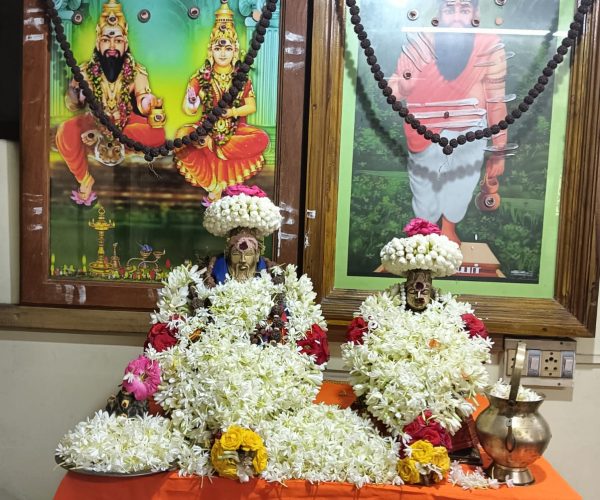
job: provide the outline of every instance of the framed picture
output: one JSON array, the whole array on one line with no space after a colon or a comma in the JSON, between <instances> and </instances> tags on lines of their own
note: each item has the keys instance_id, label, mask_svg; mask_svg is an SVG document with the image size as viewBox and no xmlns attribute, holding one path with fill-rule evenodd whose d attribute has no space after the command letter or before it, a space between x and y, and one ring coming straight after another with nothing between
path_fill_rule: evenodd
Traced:
<instances>
[{"instance_id":1,"label":"framed picture","mask_svg":"<svg viewBox=\"0 0 600 500\"><path fill-rule=\"evenodd\" d=\"M327 318L334 324L345 324L367 294L386 288L397 280L380 268L379 251L392 237L403 237L402 228L412 217L420 217L440 224L442 232L460 245L465 260L455 276L435 282L437 286L469 300L493 333L531 335L590 335L595 326L597 286L596 223L597 158L592 155L599 139L586 127L599 127L592 114L599 101L590 67L599 50L590 42L598 26L597 10L587 15L584 35L577 42L571 64L561 64L527 114L499 134L444 156L439 145L431 145L394 112L378 87L349 20L344 2L325 2L315 14L314 36L312 81L307 202L308 208L305 267L317 284ZM447 139L497 123L524 98L565 36L577 5L571 0L520 2L473 1L383 1L363 0L359 2L361 19L388 84L419 121Z\"/></svg>"},{"instance_id":2,"label":"framed picture","mask_svg":"<svg viewBox=\"0 0 600 500\"><path fill-rule=\"evenodd\" d=\"M117 141L90 112L53 35L49 32L45 1L25 0L22 130L22 304L139 309L155 307L159 285L173 267L221 252L225 243L209 234L202 226L203 205L217 199L228 186L243 183L258 186L281 205L285 218L281 231L267 244L267 253L277 261L297 263L303 123L307 3L279 1L249 75L249 79L232 106L231 114L218 121L204 142L177 146L172 153L149 162L142 153ZM191 133L231 85L232 79L247 51L265 0L200 0L196 2L165 1L153 6L139 0L56 0L55 4L74 57L108 117L129 137L153 148Z\"/></svg>"}]
</instances>

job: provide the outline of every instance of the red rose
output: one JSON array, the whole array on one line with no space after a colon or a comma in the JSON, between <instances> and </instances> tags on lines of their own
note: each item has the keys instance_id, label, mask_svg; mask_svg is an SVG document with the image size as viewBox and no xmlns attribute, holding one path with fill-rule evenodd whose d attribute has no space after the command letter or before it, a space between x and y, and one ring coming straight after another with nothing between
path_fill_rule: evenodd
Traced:
<instances>
[{"instance_id":1,"label":"red rose","mask_svg":"<svg viewBox=\"0 0 600 500\"><path fill-rule=\"evenodd\" d=\"M478 318L475 315L468 313L461 315L461 319L462 319L465 325L465 329L469 332L470 337L479 336L483 338L488 338L489 335L483 321Z\"/></svg>"},{"instance_id":2,"label":"red rose","mask_svg":"<svg viewBox=\"0 0 600 500\"><path fill-rule=\"evenodd\" d=\"M419 415L415 420L404 427L403 431L411 436L411 439L409 445L418 440L424 440L428 441L434 446L443 446L450 450L451 442L450 437L446 430L436 421L431 416L431 411L426 410L423 415Z\"/></svg>"},{"instance_id":3,"label":"red rose","mask_svg":"<svg viewBox=\"0 0 600 500\"><path fill-rule=\"evenodd\" d=\"M360 316L356 316L348 326L347 329L346 341L355 344L363 344L364 340L363 339L364 334L367 330L368 326L364 319Z\"/></svg>"},{"instance_id":4,"label":"red rose","mask_svg":"<svg viewBox=\"0 0 600 500\"><path fill-rule=\"evenodd\" d=\"M418 218L413 218L402 230L410 237L419 234L423 235L436 234L441 235L441 230L437 225L430 222L424 219Z\"/></svg>"},{"instance_id":5,"label":"red rose","mask_svg":"<svg viewBox=\"0 0 600 500\"><path fill-rule=\"evenodd\" d=\"M164 351L177 343L177 339L175 336L176 331L170 329L167 323L156 323L150 329L143 347L146 348L150 345L158 352Z\"/></svg>"},{"instance_id":6,"label":"red rose","mask_svg":"<svg viewBox=\"0 0 600 500\"><path fill-rule=\"evenodd\" d=\"M326 332L317 324L313 324L310 331L306 333L305 338L297 342L298 346L302 347L302 352L308 355L315 356L315 361L319 366L329 360L330 355Z\"/></svg>"}]
</instances>

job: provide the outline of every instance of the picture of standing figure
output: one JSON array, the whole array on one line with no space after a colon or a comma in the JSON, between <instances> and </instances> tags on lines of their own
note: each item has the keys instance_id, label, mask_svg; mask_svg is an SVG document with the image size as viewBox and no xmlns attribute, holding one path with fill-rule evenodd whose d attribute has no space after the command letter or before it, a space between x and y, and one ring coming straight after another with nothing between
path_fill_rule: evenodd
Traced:
<instances>
[{"instance_id":1,"label":"picture of standing figure","mask_svg":"<svg viewBox=\"0 0 600 500\"><path fill-rule=\"evenodd\" d=\"M504 45L497 35L457 32L453 29L471 28L474 20L479 19L479 0L439 0L439 31L432 34L409 34L406 43L402 46L396 69L389 82L397 98L406 99L409 110L423 124L442 137L452 139L503 120L506 114L505 94L506 56ZM408 157L407 167L413 199L412 204L415 216L436 223L441 222L442 234L460 244L455 227L465 216L482 169L486 141L475 141L462 145L449 156L445 156L440 145L431 143L405 123ZM492 155L486 162L486 179L495 179L504 172L504 156ZM493 137L494 146L500 149L507 143L506 132ZM448 27L453 31L441 31Z\"/></svg>"},{"instance_id":2,"label":"picture of standing figure","mask_svg":"<svg viewBox=\"0 0 600 500\"><path fill-rule=\"evenodd\" d=\"M221 193L227 186L239 184L255 175L263 168L264 162L263 154L269 143L269 137L264 131L247 123L247 117L256 112L256 98L249 78L245 86L239 93L229 109L215 122L214 127L202 142L186 145L177 151L175 160L178 170L190 184L200 187L207 191L209 199L214 200L220 198ZM183 103L184 112L191 116L199 114L199 119L194 125L190 124L180 128L177 133L178 138L193 132L196 126L203 122L210 111L219 101L222 95L230 89L240 61L240 46L233 19L234 14L225 1L215 13L215 23L209 39L206 62L189 80Z\"/></svg>"}]
</instances>

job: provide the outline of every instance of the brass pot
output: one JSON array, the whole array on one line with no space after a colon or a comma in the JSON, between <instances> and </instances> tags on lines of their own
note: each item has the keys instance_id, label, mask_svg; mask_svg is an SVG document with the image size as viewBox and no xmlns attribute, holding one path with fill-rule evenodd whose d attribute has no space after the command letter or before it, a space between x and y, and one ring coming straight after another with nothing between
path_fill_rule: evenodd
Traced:
<instances>
[{"instance_id":1,"label":"brass pot","mask_svg":"<svg viewBox=\"0 0 600 500\"><path fill-rule=\"evenodd\" d=\"M511 389L509 399L504 399L490 395L487 396L490 404L479 416L476 422L477 435L483 448L493 460L492 466L486 471L490 476L504 482L509 477L515 485L525 485L533 483L535 479L527 467L540 457L545 450L551 438L550 429L546 421L537 411L545 398L537 401L516 401L520 379L520 374L525 355L525 344L520 343L511 380Z\"/></svg>"}]
</instances>

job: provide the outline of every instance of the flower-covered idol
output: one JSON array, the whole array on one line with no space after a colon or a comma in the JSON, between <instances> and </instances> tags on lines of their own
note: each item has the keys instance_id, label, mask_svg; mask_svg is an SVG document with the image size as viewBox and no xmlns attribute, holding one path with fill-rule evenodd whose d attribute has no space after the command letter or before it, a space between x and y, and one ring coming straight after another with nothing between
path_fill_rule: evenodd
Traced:
<instances>
[{"instance_id":1,"label":"flower-covered idol","mask_svg":"<svg viewBox=\"0 0 600 500\"><path fill-rule=\"evenodd\" d=\"M489 362L491 344L483 323L475 316L469 304L456 301L450 294L442 295L432 286L432 277L452 274L460 264L462 257L457 245L438 233L440 228L424 220L412 220L405 229L409 237L393 240L382 249L382 262L387 271L407 277L405 281L365 300L348 330L348 342L342 346L342 354L349 371L354 391L359 398L358 405L390 432L412 446L420 441L434 447L451 448L450 436L456 433L475 409L469 398L483 391L488 383L488 374L484 364ZM433 470L439 479L445 467L429 470L409 453L401 465L403 479L408 482L419 482Z\"/></svg>"}]
</instances>

